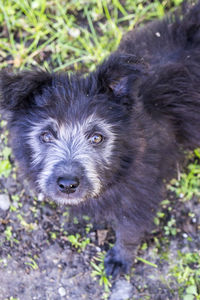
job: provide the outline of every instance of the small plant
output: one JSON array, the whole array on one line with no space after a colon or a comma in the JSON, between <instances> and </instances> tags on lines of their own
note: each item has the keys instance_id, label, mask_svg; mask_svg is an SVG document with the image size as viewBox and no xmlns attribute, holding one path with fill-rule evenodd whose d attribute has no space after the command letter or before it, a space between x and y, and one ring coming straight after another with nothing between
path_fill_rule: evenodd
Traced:
<instances>
[{"instance_id":1,"label":"small plant","mask_svg":"<svg viewBox=\"0 0 200 300\"><path fill-rule=\"evenodd\" d=\"M160 223L160 220L164 218L165 217L165 213L163 212L158 211L156 217L154 218L154 222L157 227Z\"/></svg>"},{"instance_id":2,"label":"small plant","mask_svg":"<svg viewBox=\"0 0 200 300\"><path fill-rule=\"evenodd\" d=\"M86 226L85 230L86 232L87 235L93 227L93 224L92 223L88 223Z\"/></svg>"},{"instance_id":3,"label":"small plant","mask_svg":"<svg viewBox=\"0 0 200 300\"><path fill-rule=\"evenodd\" d=\"M33 223L27 223L23 216L21 214L17 214L17 217L20 222L21 226L27 231L30 232L34 230L35 230L37 225Z\"/></svg>"},{"instance_id":4,"label":"small plant","mask_svg":"<svg viewBox=\"0 0 200 300\"><path fill-rule=\"evenodd\" d=\"M77 217L75 217L73 218L73 222L75 225L79 224L79 221Z\"/></svg>"},{"instance_id":5,"label":"small plant","mask_svg":"<svg viewBox=\"0 0 200 300\"><path fill-rule=\"evenodd\" d=\"M19 243L20 242L16 239L14 237L12 230L13 230L12 226L7 226L4 232L4 234L6 238L6 240L10 242L12 247L13 242L17 243L18 245Z\"/></svg>"},{"instance_id":6,"label":"small plant","mask_svg":"<svg viewBox=\"0 0 200 300\"><path fill-rule=\"evenodd\" d=\"M165 235L169 236L167 235L170 235L175 236L177 232L176 224L176 220L173 218L172 218L166 223L168 224L164 226L164 229Z\"/></svg>"},{"instance_id":7,"label":"small plant","mask_svg":"<svg viewBox=\"0 0 200 300\"><path fill-rule=\"evenodd\" d=\"M78 252L84 251L87 245L90 243L90 239L88 238L82 238L80 234L77 233L76 235L70 235L67 237L69 242L77 249L78 249Z\"/></svg>"},{"instance_id":8,"label":"small plant","mask_svg":"<svg viewBox=\"0 0 200 300\"><path fill-rule=\"evenodd\" d=\"M94 277L98 277L99 279L99 284L104 287L105 293L104 298L108 296L107 294L110 292L111 283L109 279L110 278L107 278L104 266L104 263L105 253L101 252L97 254L97 257L93 257L92 262L91 260L91 265L93 269L91 276Z\"/></svg>"},{"instance_id":9,"label":"small plant","mask_svg":"<svg viewBox=\"0 0 200 300\"><path fill-rule=\"evenodd\" d=\"M4 232L4 233L6 237L7 242L8 241L12 241L11 240L13 236L12 230L12 226L7 226L5 231Z\"/></svg>"},{"instance_id":10,"label":"small plant","mask_svg":"<svg viewBox=\"0 0 200 300\"><path fill-rule=\"evenodd\" d=\"M25 262L26 265L30 266L33 270L37 270L39 268L37 263L36 262L33 258L29 258L30 260L30 262Z\"/></svg>"},{"instance_id":11,"label":"small plant","mask_svg":"<svg viewBox=\"0 0 200 300\"><path fill-rule=\"evenodd\" d=\"M195 160L194 159L194 163L190 163L187 168L188 172L186 173L181 173L180 176L180 180L173 179L171 182L171 186L168 186L170 190L175 192L178 197L179 197L185 201L190 199L194 196L200 197L200 167L199 163L200 153L198 149L197 148L194 152L193 157Z\"/></svg>"},{"instance_id":12,"label":"small plant","mask_svg":"<svg viewBox=\"0 0 200 300\"><path fill-rule=\"evenodd\" d=\"M177 258L177 263L170 271L173 276L179 284L179 288L178 292L179 292L180 299L187 300L200 300L200 257L199 253L182 253L179 251L177 251L178 259Z\"/></svg>"},{"instance_id":13,"label":"small plant","mask_svg":"<svg viewBox=\"0 0 200 300\"><path fill-rule=\"evenodd\" d=\"M50 232L50 236L52 240L56 240L57 236L55 232Z\"/></svg>"},{"instance_id":14,"label":"small plant","mask_svg":"<svg viewBox=\"0 0 200 300\"><path fill-rule=\"evenodd\" d=\"M136 259L139 261L143 262L143 263L153 267L156 268L158 267L156 264L152 263L149 261L140 257L136 256Z\"/></svg>"},{"instance_id":15,"label":"small plant","mask_svg":"<svg viewBox=\"0 0 200 300\"><path fill-rule=\"evenodd\" d=\"M3 176L7 178L10 175L12 167L9 160L9 157L11 153L11 149L9 147L5 147L0 154L0 177Z\"/></svg>"}]
</instances>

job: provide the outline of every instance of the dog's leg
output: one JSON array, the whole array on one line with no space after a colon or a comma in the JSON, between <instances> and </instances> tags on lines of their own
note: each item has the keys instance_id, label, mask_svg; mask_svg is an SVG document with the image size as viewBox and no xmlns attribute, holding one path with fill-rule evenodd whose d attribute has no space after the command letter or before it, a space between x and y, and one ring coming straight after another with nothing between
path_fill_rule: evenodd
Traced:
<instances>
[{"instance_id":1,"label":"dog's leg","mask_svg":"<svg viewBox=\"0 0 200 300\"><path fill-rule=\"evenodd\" d=\"M116 242L113 248L110 249L107 254L104 262L107 276L113 275L111 276L115 278L121 273L125 273L129 272L133 262L136 252L139 243L144 236L144 232L143 228L137 228L133 222L126 220L125 224L121 224L117 227L116 232Z\"/></svg>"}]
</instances>

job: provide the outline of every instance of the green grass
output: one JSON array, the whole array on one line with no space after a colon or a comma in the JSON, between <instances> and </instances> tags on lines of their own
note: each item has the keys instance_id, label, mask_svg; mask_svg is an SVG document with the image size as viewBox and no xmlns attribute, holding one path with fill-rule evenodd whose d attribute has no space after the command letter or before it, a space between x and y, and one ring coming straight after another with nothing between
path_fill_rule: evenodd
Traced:
<instances>
[{"instance_id":1,"label":"green grass","mask_svg":"<svg viewBox=\"0 0 200 300\"><path fill-rule=\"evenodd\" d=\"M100 252L96 254L98 255L94 257L90 263L93 270L91 274L92 277L97 278L98 278L100 286L103 286L104 290L104 293L102 299L108 299L110 289L112 285L109 278L107 278L104 266L104 263L105 253Z\"/></svg>"},{"instance_id":2,"label":"green grass","mask_svg":"<svg viewBox=\"0 0 200 300\"><path fill-rule=\"evenodd\" d=\"M189 163L187 167L187 171L186 173L182 172L179 174L179 180L173 179L171 183L170 190L175 191L176 195L181 198L182 198L182 201L186 201L190 199L194 196L200 197L200 187L199 189L200 183L200 163L199 165L200 157L200 150L196 149L193 154L191 158L192 158L192 162Z\"/></svg>"},{"instance_id":3,"label":"green grass","mask_svg":"<svg viewBox=\"0 0 200 300\"><path fill-rule=\"evenodd\" d=\"M85 71L94 69L95 65L104 59L109 53L115 49L119 43L123 33L146 20L163 17L166 8L167 10L182 1L178 0L153 1L131 0L123 1L124 5L121 4L119 0L94 0L90 1L82 0L78 1L72 0L58 1L54 0L50 1L42 0L29 1L25 0L0 0L0 25L1 29L0 50L0 68L11 66L22 69L28 67L37 65L56 70L68 70L71 68Z\"/></svg>"},{"instance_id":4,"label":"green grass","mask_svg":"<svg viewBox=\"0 0 200 300\"><path fill-rule=\"evenodd\" d=\"M177 264L172 267L170 271L179 284L179 294L182 300L190 300L195 299L199 300L200 298L200 257L199 253L181 253L181 251L177 251Z\"/></svg>"}]
</instances>

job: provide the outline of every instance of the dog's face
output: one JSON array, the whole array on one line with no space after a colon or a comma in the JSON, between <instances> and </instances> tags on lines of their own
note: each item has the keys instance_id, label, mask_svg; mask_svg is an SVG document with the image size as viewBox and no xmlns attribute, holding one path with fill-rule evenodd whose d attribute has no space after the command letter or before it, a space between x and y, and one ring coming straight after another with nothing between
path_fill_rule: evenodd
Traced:
<instances>
[{"instance_id":1,"label":"dog's face","mask_svg":"<svg viewBox=\"0 0 200 300\"><path fill-rule=\"evenodd\" d=\"M83 105L78 107L64 104L63 107L63 115L62 120L56 118L56 116L49 117L48 113L44 112L45 119L43 118L32 119L26 137L27 145L31 152L31 166L32 170L40 170L39 172L35 171L37 176L36 181L37 187L47 196L61 203L68 204L76 204L90 197L98 196L105 185L102 181L106 179L108 171L111 167L113 154L116 140L116 128L97 114L99 112L87 112L89 108L88 104L84 109Z\"/></svg>"},{"instance_id":2,"label":"dog's face","mask_svg":"<svg viewBox=\"0 0 200 300\"><path fill-rule=\"evenodd\" d=\"M130 137L129 128L131 109L133 99L129 99L129 79L128 68L121 76L116 70L121 62L118 60L101 66L97 72L86 77L59 75L51 75L45 72L37 71L23 72L17 75L5 73L1 75L1 88L2 100L1 105L5 110L10 112L9 125L12 138L12 146L17 159L25 176L33 182L37 189L50 198L62 204L74 205L100 195L123 175L123 169L127 169L130 162ZM131 79L133 83L140 72L140 66L134 59L128 67L132 68ZM127 57L122 59L127 63Z\"/></svg>"}]
</instances>

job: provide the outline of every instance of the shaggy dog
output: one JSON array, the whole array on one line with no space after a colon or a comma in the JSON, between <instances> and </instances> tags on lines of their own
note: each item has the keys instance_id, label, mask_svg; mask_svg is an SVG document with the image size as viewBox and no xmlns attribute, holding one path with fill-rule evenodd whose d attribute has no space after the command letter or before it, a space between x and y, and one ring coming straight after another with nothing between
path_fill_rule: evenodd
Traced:
<instances>
[{"instance_id":1,"label":"shaggy dog","mask_svg":"<svg viewBox=\"0 0 200 300\"><path fill-rule=\"evenodd\" d=\"M15 156L25 177L29 179L39 192L61 204L81 207L99 218L106 217L116 231L116 244L107 254L105 260L106 274L115 276L122 272L127 272L131 266L136 248L146 232L151 230L155 213L163 196L164 181L174 175L181 148L192 148L200 146L200 2L191 8L186 7L161 21L156 21L127 34L122 41L117 51L112 54L93 72L86 76L50 73L40 70L25 71L14 74L3 71L0 78L1 108L10 114L8 123L12 139L12 145Z\"/></svg>"}]
</instances>

